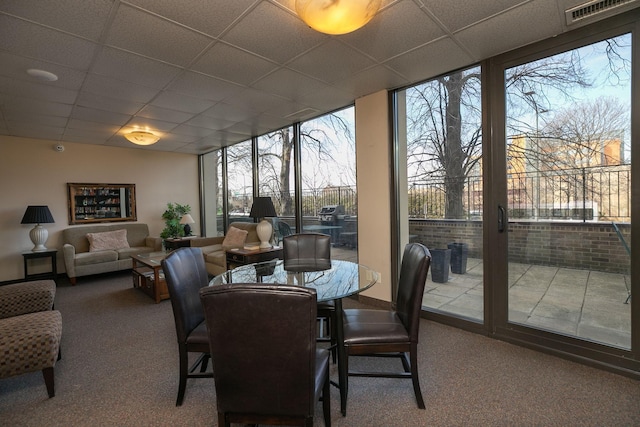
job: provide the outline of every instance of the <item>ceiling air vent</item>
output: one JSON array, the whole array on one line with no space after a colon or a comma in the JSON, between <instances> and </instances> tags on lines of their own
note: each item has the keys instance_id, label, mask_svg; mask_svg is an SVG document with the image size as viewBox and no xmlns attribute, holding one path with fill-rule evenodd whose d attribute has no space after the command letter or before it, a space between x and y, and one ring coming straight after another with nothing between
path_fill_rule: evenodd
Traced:
<instances>
[{"instance_id":1,"label":"ceiling air vent","mask_svg":"<svg viewBox=\"0 0 640 427\"><path fill-rule=\"evenodd\" d=\"M634 7L633 3L637 3L637 0L593 0L565 11L567 25L570 25L591 17L613 9L616 9L616 13L629 8ZM621 9L617 9L618 8L625 5L630 6Z\"/></svg>"}]
</instances>

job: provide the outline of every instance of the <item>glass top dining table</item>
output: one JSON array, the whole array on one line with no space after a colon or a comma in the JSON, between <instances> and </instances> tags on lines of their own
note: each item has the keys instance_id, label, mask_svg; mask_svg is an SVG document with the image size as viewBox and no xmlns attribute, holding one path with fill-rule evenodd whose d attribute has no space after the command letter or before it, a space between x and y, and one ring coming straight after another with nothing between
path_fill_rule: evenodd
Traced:
<instances>
[{"instance_id":1,"label":"glass top dining table","mask_svg":"<svg viewBox=\"0 0 640 427\"><path fill-rule=\"evenodd\" d=\"M302 259L294 261L275 260L241 266L214 277L209 284L214 285L237 283L258 283L285 284L303 286L316 289L318 302L337 300L357 294L373 286L379 279L379 274L364 265L348 261L336 260L328 260Z\"/></svg>"},{"instance_id":2,"label":"glass top dining table","mask_svg":"<svg viewBox=\"0 0 640 427\"><path fill-rule=\"evenodd\" d=\"M336 310L338 371L339 379L338 384L331 382L340 389L341 409L342 415L346 415L347 382L346 353L344 348L342 299L359 293L369 288L380 280L379 273L361 264L348 261L338 260L299 259L294 261L275 260L241 266L216 276L209 282L209 286L238 283L254 283L298 285L316 289L317 301L334 301Z\"/></svg>"}]
</instances>

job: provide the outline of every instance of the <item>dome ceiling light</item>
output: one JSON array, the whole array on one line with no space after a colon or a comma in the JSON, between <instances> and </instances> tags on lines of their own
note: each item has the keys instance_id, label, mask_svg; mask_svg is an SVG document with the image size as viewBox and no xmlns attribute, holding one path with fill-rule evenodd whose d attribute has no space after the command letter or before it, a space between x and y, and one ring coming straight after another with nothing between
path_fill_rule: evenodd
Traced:
<instances>
[{"instance_id":1,"label":"dome ceiling light","mask_svg":"<svg viewBox=\"0 0 640 427\"><path fill-rule=\"evenodd\" d=\"M295 6L297 15L308 25L315 30L324 33L332 35L339 35L352 32L362 27L372 19L380 8L381 0L296 0Z\"/></svg>"},{"instance_id":2,"label":"dome ceiling light","mask_svg":"<svg viewBox=\"0 0 640 427\"><path fill-rule=\"evenodd\" d=\"M134 131L124 135L127 140L137 145L141 145L145 146L147 145L151 145L155 143L159 140L159 137L150 132L144 131Z\"/></svg>"}]
</instances>

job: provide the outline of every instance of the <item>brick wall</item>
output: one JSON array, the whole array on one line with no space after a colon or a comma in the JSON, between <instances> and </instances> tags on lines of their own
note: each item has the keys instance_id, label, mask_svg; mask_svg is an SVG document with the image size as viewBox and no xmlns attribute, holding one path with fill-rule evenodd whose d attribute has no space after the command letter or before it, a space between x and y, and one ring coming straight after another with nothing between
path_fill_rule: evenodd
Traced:
<instances>
[{"instance_id":1,"label":"brick wall","mask_svg":"<svg viewBox=\"0 0 640 427\"><path fill-rule=\"evenodd\" d=\"M610 223L512 222L509 226L509 261L529 264L554 266L628 274L630 262L629 256ZM469 244L469 257L482 258L482 221L448 220L410 220L409 233L414 236L411 240L420 242L431 248L446 248L449 242L461 242ZM618 226L628 245L630 245L630 224L619 224Z\"/></svg>"}]
</instances>

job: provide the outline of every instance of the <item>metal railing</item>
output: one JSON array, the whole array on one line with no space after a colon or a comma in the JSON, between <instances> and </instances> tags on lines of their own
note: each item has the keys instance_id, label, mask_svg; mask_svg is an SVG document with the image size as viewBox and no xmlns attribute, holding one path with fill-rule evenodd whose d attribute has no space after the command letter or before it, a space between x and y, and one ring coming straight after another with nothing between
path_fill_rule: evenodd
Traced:
<instances>
[{"instance_id":1,"label":"metal railing","mask_svg":"<svg viewBox=\"0 0 640 427\"><path fill-rule=\"evenodd\" d=\"M603 166L535 172L510 173L507 178L507 184L509 219L541 220L568 220L618 222L630 222L631 165L619 166ZM409 189L408 202L410 218L445 219L446 193L444 178L435 178L412 184ZM466 219L481 219L483 208L482 176L469 176L464 179L464 189L462 196L463 211Z\"/></svg>"}]
</instances>

